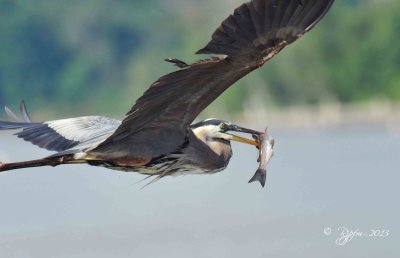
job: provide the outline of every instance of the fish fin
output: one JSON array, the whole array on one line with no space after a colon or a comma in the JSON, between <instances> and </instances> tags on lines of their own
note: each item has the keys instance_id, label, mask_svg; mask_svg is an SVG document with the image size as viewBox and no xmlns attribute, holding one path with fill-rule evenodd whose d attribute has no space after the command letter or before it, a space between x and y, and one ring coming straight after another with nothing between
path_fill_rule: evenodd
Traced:
<instances>
[{"instance_id":1,"label":"fish fin","mask_svg":"<svg viewBox=\"0 0 400 258\"><path fill-rule=\"evenodd\" d=\"M250 180L248 183L256 182L256 181L260 182L261 186L263 187L265 186L266 178L266 170L264 169L258 169L254 175Z\"/></svg>"}]
</instances>

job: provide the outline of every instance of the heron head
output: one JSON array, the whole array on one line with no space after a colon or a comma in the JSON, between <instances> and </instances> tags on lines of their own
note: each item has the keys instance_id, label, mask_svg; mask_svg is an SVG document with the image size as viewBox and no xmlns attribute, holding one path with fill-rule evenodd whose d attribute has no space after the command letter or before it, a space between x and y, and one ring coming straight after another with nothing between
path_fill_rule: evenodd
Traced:
<instances>
[{"instance_id":1,"label":"heron head","mask_svg":"<svg viewBox=\"0 0 400 258\"><path fill-rule=\"evenodd\" d=\"M252 145L259 146L259 143L251 139L244 138L236 135L232 134L232 132L248 133L254 135L259 135L260 133L256 131L238 126L226 121L221 120L217 119L211 118L198 123L191 126L195 133L199 130L204 136L207 141L219 140L234 141Z\"/></svg>"}]
</instances>

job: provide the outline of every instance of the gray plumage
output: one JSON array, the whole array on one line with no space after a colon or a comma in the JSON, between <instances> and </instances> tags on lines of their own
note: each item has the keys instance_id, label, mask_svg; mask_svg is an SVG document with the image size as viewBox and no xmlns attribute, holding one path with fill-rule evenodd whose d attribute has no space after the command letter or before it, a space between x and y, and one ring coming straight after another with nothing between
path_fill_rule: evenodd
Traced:
<instances>
[{"instance_id":1,"label":"gray plumage","mask_svg":"<svg viewBox=\"0 0 400 258\"><path fill-rule=\"evenodd\" d=\"M18 118L8 107L5 107L6 112L12 121L0 121L0 130L4 130L21 129L15 135L20 138L33 144L51 151L56 151L61 153L64 151L69 151L69 153L78 152L98 145L111 135L118 127L122 122L115 119L99 116L90 116L57 120L44 122L32 122L29 116L24 102L22 101L20 105L20 110L22 118Z\"/></svg>"},{"instance_id":2,"label":"gray plumage","mask_svg":"<svg viewBox=\"0 0 400 258\"><path fill-rule=\"evenodd\" d=\"M229 16L214 33L210 42L196 53L226 55L222 57L214 57L189 64L177 59L166 59L181 69L162 77L152 84L148 90L135 103L122 122L114 119L96 116L84 117L37 123L32 123L23 104L21 110L23 121L15 122L0 121L0 129L20 129L16 136L46 149L59 152L54 155L40 160L0 165L0 171L35 166L84 163L145 174L162 176L184 173L214 173L226 167L232 154L230 141L234 140L259 146L257 142L229 134L234 131L252 134L260 133L216 119L206 120L198 124L191 125L196 117L223 92L241 78L263 65L277 54L286 46L299 38L312 28L326 14L334 0L254 0L237 8L233 15ZM17 118L10 110L5 109L13 121Z\"/></svg>"}]
</instances>

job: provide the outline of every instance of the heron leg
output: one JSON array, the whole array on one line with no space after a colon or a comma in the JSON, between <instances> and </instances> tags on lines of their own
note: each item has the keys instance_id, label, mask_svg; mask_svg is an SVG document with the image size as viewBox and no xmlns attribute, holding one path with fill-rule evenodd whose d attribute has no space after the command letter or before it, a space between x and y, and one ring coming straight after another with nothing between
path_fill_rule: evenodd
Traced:
<instances>
[{"instance_id":1,"label":"heron leg","mask_svg":"<svg viewBox=\"0 0 400 258\"><path fill-rule=\"evenodd\" d=\"M41 159L26 161L10 163L4 163L0 162L0 172L1 172L18 169L34 167L50 166L54 167L59 165L66 164L83 163L83 161L75 160L73 160L73 158L70 154L69 156L51 157L49 157Z\"/></svg>"}]
</instances>

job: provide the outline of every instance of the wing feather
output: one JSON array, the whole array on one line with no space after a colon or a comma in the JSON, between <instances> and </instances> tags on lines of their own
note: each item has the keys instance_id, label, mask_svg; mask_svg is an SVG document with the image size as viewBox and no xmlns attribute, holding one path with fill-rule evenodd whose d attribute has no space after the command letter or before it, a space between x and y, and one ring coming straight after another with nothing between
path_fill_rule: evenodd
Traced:
<instances>
[{"instance_id":1,"label":"wing feather","mask_svg":"<svg viewBox=\"0 0 400 258\"><path fill-rule=\"evenodd\" d=\"M109 118L97 116L83 117L65 119L43 122L31 122L25 104L21 101L20 110L23 120L23 121L19 123L20 119L7 107L6 108L7 113L13 121L0 121L0 130L11 130L20 129L20 131L15 134L17 137L29 142L42 148L53 151L64 151L72 149L79 150L96 146L110 136L118 127L121 123L121 121Z\"/></svg>"},{"instance_id":2,"label":"wing feather","mask_svg":"<svg viewBox=\"0 0 400 258\"><path fill-rule=\"evenodd\" d=\"M242 5L234 11L234 14L229 16L213 34L210 42L202 49L196 52L202 54L222 54L228 56L224 58L215 58L185 66L185 68L164 76L151 85L149 89L140 97L124 119L121 125L111 136L90 152L91 157L95 159L109 159L127 157L142 158L148 160L176 151L185 143L188 128L198 114L220 95L224 91L238 80L253 70L258 68L284 48L288 44L296 40L315 25L324 15L332 4L334 0L254 0L249 3Z\"/></svg>"}]
</instances>

